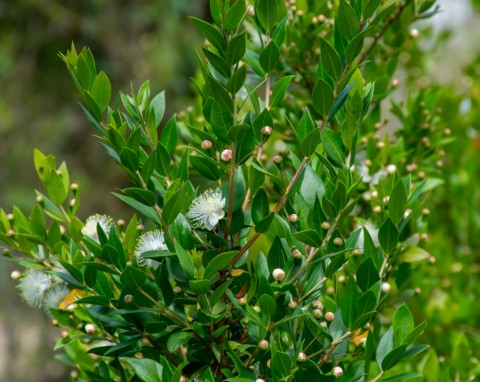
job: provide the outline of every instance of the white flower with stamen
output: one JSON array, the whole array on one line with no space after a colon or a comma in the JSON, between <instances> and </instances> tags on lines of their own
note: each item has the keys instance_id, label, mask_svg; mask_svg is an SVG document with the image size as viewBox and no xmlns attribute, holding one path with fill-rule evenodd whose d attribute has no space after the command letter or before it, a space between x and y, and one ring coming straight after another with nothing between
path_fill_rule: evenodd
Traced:
<instances>
[{"instance_id":1,"label":"white flower with stamen","mask_svg":"<svg viewBox=\"0 0 480 382\"><path fill-rule=\"evenodd\" d=\"M81 231L83 235L88 237L95 241L99 242L97 230L98 223L107 236L109 235L110 229L113 224L113 220L109 216L96 214L87 218L87 219L85 224Z\"/></svg>"},{"instance_id":2,"label":"white flower with stamen","mask_svg":"<svg viewBox=\"0 0 480 382\"><path fill-rule=\"evenodd\" d=\"M29 270L25 276L18 282L20 283L16 286L20 289L20 293L22 297L29 306L40 308L45 296L45 292L50 288L51 284L51 278L45 273L41 271L35 270Z\"/></svg>"},{"instance_id":3,"label":"white flower with stamen","mask_svg":"<svg viewBox=\"0 0 480 382\"><path fill-rule=\"evenodd\" d=\"M223 209L225 205L225 198L223 198L221 190L218 188L215 190L207 190L206 192L194 199L187 215L187 216L193 220L196 227L202 227L208 230L212 230L218 222L221 219L226 215Z\"/></svg>"},{"instance_id":4,"label":"white flower with stamen","mask_svg":"<svg viewBox=\"0 0 480 382\"><path fill-rule=\"evenodd\" d=\"M153 260L140 257L143 253L154 251L158 251L167 250L168 248L165 242L164 233L159 230L155 230L142 234L139 238L135 249L135 253L137 260L140 265L147 265L153 268L156 264Z\"/></svg>"},{"instance_id":5,"label":"white flower with stamen","mask_svg":"<svg viewBox=\"0 0 480 382\"><path fill-rule=\"evenodd\" d=\"M69 291L68 287L64 283L56 285L48 290L42 303L43 309L48 313L50 313L50 308L58 309L61 303L65 298L68 295Z\"/></svg>"}]
</instances>

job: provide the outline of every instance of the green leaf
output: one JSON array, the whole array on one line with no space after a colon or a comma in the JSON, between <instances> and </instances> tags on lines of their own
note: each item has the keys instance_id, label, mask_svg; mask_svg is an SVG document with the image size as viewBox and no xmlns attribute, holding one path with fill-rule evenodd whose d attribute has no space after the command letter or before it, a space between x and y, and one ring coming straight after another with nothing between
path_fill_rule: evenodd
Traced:
<instances>
[{"instance_id":1,"label":"green leaf","mask_svg":"<svg viewBox=\"0 0 480 382\"><path fill-rule=\"evenodd\" d=\"M300 142L301 144L311 132L316 129L316 127L308 109L309 108L305 108L304 112L299 122L294 127L295 131Z\"/></svg>"},{"instance_id":2,"label":"green leaf","mask_svg":"<svg viewBox=\"0 0 480 382\"><path fill-rule=\"evenodd\" d=\"M358 290L353 278L349 278L349 279L342 294L340 296L340 300L341 316L344 323L347 328L351 328L357 316L357 301L359 297Z\"/></svg>"},{"instance_id":3,"label":"green leaf","mask_svg":"<svg viewBox=\"0 0 480 382\"><path fill-rule=\"evenodd\" d=\"M430 348L430 345L424 344L419 344L421 345L417 345L411 346L407 348L403 357L403 359L407 359L408 358L413 357L421 353Z\"/></svg>"},{"instance_id":4,"label":"green leaf","mask_svg":"<svg viewBox=\"0 0 480 382\"><path fill-rule=\"evenodd\" d=\"M232 126L228 131L227 136L233 141L237 141L243 138L251 127L249 124L239 124Z\"/></svg>"},{"instance_id":5,"label":"green leaf","mask_svg":"<svg viewBox=\"0 0 480 382\"><path fill-rule=\"evenodd\" d=\"M153 98L150 103L149 108L150 112L153 112L155 119L155 125L158 126L161 122L163 118L165 111L165 93L166 92L162 91Z\"/></svg>"},{"instance_id":6,"label":"green leaf","mask_svg":"<svg viewBox=\"0 0 480 382\"><path fill-rule=\"evenodd\" d=\"M424 381L424 376L421 374L414 372L408 372L404 373L401 373L386 379L382 379L382 382L419 382ZM424 374L426 376L430 373L429 369L428 372ZM437 379L433 380L431 380L436 382L439 380Z\"/></svg>"},{"instance_id":7,"label":"green leaf","mask_svg":"<svg viewBox=\"0 0 480 382\"><path fill-rule=\"evenodd\" d=\"M226 59L229 65L233 65L237 64L244 56L246 52L246 34L242 33L234 37L230 42L227 49L226 54Z\"/></svg>"},{"instance_id":8,"label":"green leaf","mask_svg":"<svg viewBox=\"0 0 480 382\"><path fill-rule=\"evenodd\" d=\"M123 165L128 169L134 172L138 169L140 165L140 161L138 156L136 152L127 147L125 147L121 150L120 154L120 158L122 165Z\"/></svg>"},{"instance_id":9,"label":"green leaf","mask_svg":"<svg viewBox=\"0 0 480 382\"><path fill-rule=\"evenodd\" d=\"M367 258L359 266L356 274L357 278L357 282L362 291L365 292L374 284L381 279L380 278L378 272L371 258Z\"/></svg>"},{"instance_id":10,"label":"green leaf","mask_svg":"<svg viewBox=\"0 0 480 382\"><path fill-rule=\"evenodd\" d=\"M295 238L303 243L304 243L312 247L321 247L322 245L322 237L317 231L309 229L310 230L306 230L295 233Z\"/></svg>"},{"instance_id":11,"label":"green leaf","mask_svg":"<svg viewBox=\"0 0 480 382\"><path fill-rule=\"evenodd\" d=\"M178 141L178 133L177 128L176 115L173 115L163 128L161 132L160 138L160 142L167 150L171 154L173 153L177 145Z\"/></svg>"},{"instance_id":12,"label":"green leaf","mask_svg":"<svg viewBox=\"0 0 480 382\"><path fill-rule=\"evenodd\" d=\"M282 101L286 93L287 88L291 81L295 76L291 75L282 78L277 81L272 91L272 96L270 102L270 107L274 107L280 104Z\"/></svg>"},{"instance_id":13,"label":"green leaf","mask_svg":"<svg viewBox=\"0 0 480 382\"><path fill-rule=\"evenodd\" d=\"M139 269L131 266L128 266L124 271L121 276L121 281L126 288L137 289L142 287L146 280L146 274Z\"/></svg>"},{"instance_id":14,"label":"green leaf","mask_svg":"<svg viewBox=\"0 0 480 382\"><path fill-rule=\"evenodd\" d=\"M265 219L270 213L269 208L269 204L268 197L266 191L262 188L260 188L255 195L252 202L251 213L252 219L255 225L256 225L261 221Z\"/></svg>"},{"instance_id":15,"label":"green leaf","mask_svg":"<svg viewBox=\"0 0 480 382\"><path fill-rule=\"evenodd\" d=\"M68 187L66 188L63 181L62 176L58 174L55 170L51 171L47 181L45 185L48 193L49 198L57 205L61 205L65 200L68 194Z\"/></svg>"},{"instance_id":16,"label":"green leaf","mask_svg":"<svg viewBox=\"0 0 480 382\"><path fill-rule=\"evenodd\" d=\"M343 89L334 101L332 107L328 116L328 120L331 121L336 114L338 112L345 102L347 98L349 92L355 84L356 83L351 83Z\"/></svg>"},{"instance_id":17,"label":"green leaf","mask_svg":"<svg viewBox=\"0 0 480 382\"><path fill-rule=\"evenodd\" d=\"M276 302L272 297L267 294L262 294L259 299L258 301L258 305L260 306L262 312L266 314L268 318L272 318L276 310Z\"/></svg>"},{"instance_id":18,"label":"green leaf","mask_svg":"<svg viewBox=\"0 0 480 382\"><path fill-rule=\"evenodd\" d=\"M148 207L131 197L115 193L112 194L115 195L115 196L138 211L143 215L153 221L157 224L161 224L158 216L156 212L152 207Z\"/></svg>"},{"instance_id":19,"label":"green leaf","mask_svg":"<svg viewBox=\"0 0 480 382\"><path fill-rule=\"evenodd\" d=\"M394 345L400 345L404 344L405 340L410 332L414 329L414 324L413 317L410 311L406 305L402 304L396 311L394 315L393 322L393 331Z\"/></svg>"},{"instance_id":20,"label":"green leaf","mask_svg":"<svg viewBox=\"0 0 480 382\"><path fill-rule=\"evenodd\" d=\"M162 379L160 377L162 374L162 366L157 362L153 360L146 358L137 359L135 358L122 358L122 361L126 362L134 371L137 377L144 382L162 382Z\"/></svg>"},{"instance_id":21,"label":"green leaf","mask_svg":"<svg viewBox=\"0 0 480 382\"><path fill-rule=\"evenodd\" d=\"M190 254L185 251L177 240L174 240L174 244L177 256L179 260L180 264L182 268L190 279L194 279L195 266L191 257Z\"/></svg>"},{"instance_id":22,"label":"green leaf","mask_svg":"<svg viewBox=\"0 0 480 382\"><path fill-rule=\"evenodd\" d=\"M328 115L330 111L333 104L334 99L333 90L329 84L324 81L320 79L317 82L313 90L312 97L312 102L315 109L324 117Z\"/></svg>"},{"instance_id":23,"label":"green leaf","mask_svg":"<svg viewBox=\"0 0 480 382\"><path fill-rule=\"evenodd\" d=\"M392 251L396 246L399 240L399 236L397 228L389 216L382 225L379 230L378 237L380 244L383 250L387 253Z\"/></svg>"},{"instance_id":24,"label":"green leaf","mask_svg":"<svg viewBox=\"0 0 480 382\"><path fill-rule=\"evenodd\" d=\"M196 171L207 179L215 181L221 178L224 173L224 169L220 168L217 162L210 158L205 156L190 156L190 162L192 166Z\"/></svg>"},{"instance_id":25,"label":"green leaf","mask_svg":"<svg viewBox=\"0 0 480 382\"><path fill-rule=\"evenodd\" d=\"M346 38L350 40L356 36L360 31L360 24L359 19L357 15L351 5L344 0L340 0L337 19L340 31Z\"/></svg>"},{"instance_id":26,"label":"green leaf","mask_svg":"<svg viewBox=\"0 0 480 382\"><path fill-rule=\"evenodd\" d=\"M245 0L237 0L230 8L227 12L224 19L223 25L226 31L233 31L237 29L246 13L246 9Z\"/></svg>"},{"instance_id":27,"label":"green leaf","mask_svg":"<svg viewBox=\"0 0 480 382\"><path fill-rule=\"evenodd\" d=\"M416 340L420 335L422 335L425 330L427 326L427 322L423 322L413 329L408 335L405 340L405 343L409 344Z\"/></svg>"},{"instance_id":28,"label":"green leaf","mask_svg":"<svg viewBox=\"0 0 480 382\"><path fill-rule=\"evenodd\" d=\"M138 188L129 188L121 190L126 194L124 195L126 195L136 200L141 203L151 207L155 205L156 203L155 196L153 192L152 191Z\"/></svg>"},{"instance_id":29,"label":"green leaf","mask_svg":"<svg viewBox=\"0 0 480 382\"><path fill-rule=\"evenodd\" d=\"M325 72L330 75L333 79L338 80L343 72L343 66L339 56L335 49L324 39L320 37L320 49L321 47L320 61Z\"/></svg>"},{"instance_id":30,"label":"green leaf","mask_svg":"<svg viewBox=\"0 0 480 382\"><path fill-rule=\"evenodd\" d=\"M408 195L404 183L400 179L395 186L391 194L389 199L388 208L389 214L394 224L398 224L404 217L404 213L406 209L407 205Z\"/></svg>"},{"instance_id":31,"label":"green leaf","mask_svg":"<svg viewBox=\"0 0 480 382\"><path fill-rule=\"evenodd\" d=\"M231 94L235 94L241 89L245 82L247 72L246 67L247 66L241 66L234 73L230 78L227 83L226 86L228 90Z\"/></svg>"},{"instance_id":32,"label":"green leaf","mask_svg":"<svg viewBox=\"0 0 480 382\"><path fill-rule=\"evenodd\" d=\"M363 31L363 32L355 36L346 47L346 61L348 64L352 64L358 55L359 55L363 48L363 45L366 31Z\"/></svg>"},{"instance_id":33,"label":"green leaf","mask_svg":"<svg viewBox=\"0 0 480 382\"><path fill-rule=\"evenodd\" d=\"M419 247L408 247L398 258L398 260L404 263L415 263L419 261L426 260L430 257L430 253Z\"/></svg>"},{"instance_id":34,"label":"green leaf","mask_svg":"<svg viewBox=\"0 0 480 382\"><path fill-rule=\"evenodd\" d=\"M390 352L386 355L382 361L381 365L382 371L386 371L390 369L399 363L403 357L405 353L406 347L408 345L401 345Z\"/></svg>"},{"instance_id":35,"label":"green leaf","mask_svg":"<svg viewBox=\"0 0 480 382\"><path fill-rule=\"evenodd\" d=\"M280 11L279 7L278 0L257 0L255 4L255 13L260 23L267 31L271 29L277 22L280 15Z\"/></svg>"},{"instance_id":36,"label":"green leaf","mask_svg":"<svg viewBox=\"0 0 480 382\"><path fill-rule=\"evenodd\" d=\"M342 165L345 163L345 149L342 142L340 135L336 132L329 128L325 128L321 133L321 137L322 143L326 152L330 158L334 160L337 164Z\"/></svg>"},{"instance_id":37,"label":"green leaf","mask_svg":"<svg viewBox=\"0 0 480 382\"><path fill-rule=\"evenodd\" d=\"M164 207L162 216L163 220L166 225L170 225L175 219L182 210L183 208L187 206L190 201L186 198L187 194L186 190L187 186L187 183L184 183L177 192L173 195L171 197L166 203Z\"/></svg>"},{"instance_id":38,"label":"green leaf","mask_svg":"<svg viewBox=\"0 0 480 382\"><path fill-rule=\"evenodd\" d=\"M238 251L230 251L218 255L211 260L208 264L205 269L204 274L205 279L209 279L213 277L217 272L227 267L232 259L234 258Z\"/></svg>"},{"instance_id":39,"label":"green leaf","mask_svg":"<svg viewBox=\"0 0 480 382\"><path fill-rule=\"evenodd\" d=\"M220 73L223 77L228 78L230 77L230 68L229 64L225 61L226 60L213 52L205 48L202 48L203 51L208 61L213 67L216 71Z\"/></svg>"},{"instance_id":40,"label":"green leaf","mask_svg":"<svg viewBox=\"0 0 480 382\"><path fill-rule=\"evenodd\" d=\"M91 95L99 107L101 111L104 111L107 107L110 101L111 95L111 86L110 81L105 73L102 70L96 77L92 85L90 92Z\"/></svg>"},{"instance_id":41,"label":"green leaf","mask_svg":"<svg viewBox=\"0 0 480 382\"><path fill-rule=\"evenodd\" d=\"M272 71L275 67L278 61L280 54L280 50L273 39L260 53L259 62L263 70L268 73Z\"/></svg>"},{"instance_id":42,"label":"green leaf","mask_svg":"<svg viewBox=\"0 0 480 382\"><path fill-rule=\"evenodd\" d=\"M386 356L393 348L393 327L390 327L387 332L383 335L378 345L376 353L376 361L379 367L381 368L382 363Z\"/></svg>"},{"instance_id":43,"label":"green leaf","mask_svg":"<svg viewBox=\"0 0 480 382\"><path fill-rule=\"evenodd\" d=\"M167 350L171 353L175 352L181 346L187 344L193 336L193 333L189 332L176 332L171 335L168 339L167 344Z\"/></svg>"},{"instance_id":44,"label":"green leaf","mask_svg":"<svg viewBox=\"0 0 480 382\"><path fill-rule=\"evenodd\" d=\"M214 26L200 19L194 17L190 17L193 23L199 30L202 34L218 51L221 55L224 51L225 47L225 42L222 35L218 29Z\"/></svg>"}]
</instances>

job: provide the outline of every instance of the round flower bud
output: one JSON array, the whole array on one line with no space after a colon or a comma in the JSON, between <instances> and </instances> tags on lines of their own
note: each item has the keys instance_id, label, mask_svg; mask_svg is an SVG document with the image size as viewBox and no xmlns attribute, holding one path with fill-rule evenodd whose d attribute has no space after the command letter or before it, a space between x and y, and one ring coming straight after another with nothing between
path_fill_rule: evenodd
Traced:
<instances>
[{"instance_id":1,"label":"round flower bud","mask_svg":"<svg viewBox=\"0 0 480 382\"><path fill-rule=\"evenodd\" d=\"M325 314L325 318L327 321L331 321L330 322L334 320L335 316L334 317L334 313L330 312L328 312Z\"/></svg>"},{"instance_id":2,"label":"round flower bud","mask_svg":"<svg viewBox=\"0 0 480 382\"><path fill-rule=\"evenodd\" d=\"M74 193L76 193L76 190L77 192L79 187L77 183L72 183L70 186L70 190Z\"/></svg>"},{"instance_id":3,"label":"round flower bud","mask_svg":"<svg viewBox=\"0 0 480 382\"><path fill-rule=\"evenodd\" d=\"M119 228L120 226L120 228L124 226L125 225L125 221L122 219L118 219L116 223Z\"/></svg>"},{"instance_id":4,"label":"round flower bud","mask_svg":"<svg viewBox=\"0 0 480 382\"><path fill-rule=\"evenodd\" d=\"M269 342L266 340L263 340L259 341L258 345L260 349L265 350L269 347Z\"/></svg>"},{"instance_id":5,"label":"round flower bud","mask_svg":"<svg viewBox=\"0 0 480 382\"><path fill-rule=\"evenodd\" d=\"M9 229L8 231L7 229L6 236L9 238L13 237L15 235L15 231L11 229Z\"/></svg>"},{"instance_id":6,"label":"round flower bud","mask_svg":"<svg viewBox=\"0 0 480 382\"><path fill-rule=\"evenodd\" d=\"M298 260L303 258L303 256L301 252L297 249L295 249L292 251L292 255L295 259L299 259Z\"/></svg>"},{"instance_id":7,"label":"round flower bud","mask_svg":"<svg viewBox=\"0 0 480 382\"><path fill-rule=\"evenodd\" d=\"M85 325L85 331L88 335L92 335L95 331L95 327L94 325L89 323Z\"/></svg>"},{"instance_id":8,"label":"round flower bud","mask_svg":"<svg viewBox=\"0 0 480 382\"><path fill-rule=\"evenodd\" d=\"M255 14L255 11L253 7L249 7L248 10L248 14L252 16L256 15Z\"/></svg>"},{"instance_id":9,"label":"round flower bud","mask_svg":"<svg viewBox=\"0 0 480 382\"><path fill-rule=\"evenodd\" d=\"M374 206L373 210L375 213L379 213L383 210L382 209L380 205L375 205L377 206Z\"/></svg>"},{"instance_id":10,"label":"round flower bud","mask_svg":"<svg viewBox=\"0 0 480 382\"><path fill-rule=\"evenodd\" d=\"M57 327L59 324L58 320L54 319L51 321L51 325L55 327Z\"/></svg>"},{"instance_id":11,"label":"round flower bud","mask_svg":"<svg viewBox=\"0 0 480 382\"><path fill-rule=\"evenodd\" d=\"M315 309L312 311L312 315L316 318L321 318L323 315L322 311L319 309Z\"/></svg>"},{"instance_id":12,"label":"round flower bud","mask_svg":"<svg viewBox=\"0 0 480 382\"><path fill-rule=\"evenodd\" d=\"M404 213L404 218L406 218L413 212L412 209L407 208Z\"/></svg>"},{"instance_id":13,"label":"round flower bud","mask_svg":"<svg viewBox=\"0 0 480 382\"><path fill-rule=\"evenodd\" d=\"M436 162L436 166L440 168L444 166L444 162L441 160L437 160Z\"/></svg>"},{"instance_id":14,"label":"round flower bud","mask_svg":"<svg viewBox=\"0 0 480 382\"><path fill-rule=\"evenodd\" d=\"M446 128L443 130L443 134L449 136L447 135L451 135L452 131L450 130L452 129Z\"/></svg>"},{"instance_id":15,"label":"round flower bud","mask_svg":"<svg viewBox=\"0 0 480 382\"><path fill-rule=\"evenodd\" d=\"M313 300L311 303L312 305L315 309L319 309L321 310L323 309L323 305L321 301L317 300Z\"/></svg>"},{"instance_id":16,"label":"round flower bud","mask_svg":"<svg viewBox=\"0 0 480 382\"><path fill-rule=\"evenodd\" d=\"M275 155L273 158L273 162L277 164L281 163L282 161L282 157L279 155Z\"/></svg>"},{"instance_id":17,"label":"round flower bud","mask_svg":"<svg viewBox=\"0 0 480 382\"><path fill-rule=\"evenodd\" d=\"M277 268L273 270L272 275L275 280L280 281L284 279L285 277L285 273L283 269Z\"/></svg>"},{"instance_id":18,"label":"round flower bud","mask_svg":"<svg viewBox=\"0 0 480 382\"><path fill-rule=\"evenodd\" d=\"M266 365L269 369L270 368L271 360L272 359L268 359L266 363Z\"/></svg>"},{"instance_id":19,"label":"round flower bud","mask_svg":"<svg viewBox=\"0 0 480 382\"><path fill-rule=\"evenodd\" d=\"M291 300L288 304L288 307L291 309L296 309L298 307L298 303L295 301Z\"/></svg>"},{"instance_id":20,"label":"round flower bud","mask_svg":"<svg viewBox=\"0 0 480 382\"><path fill-rule=\"evenodd\" d=\"M201 142L201 145L202 149L207 150L211 148L212 146L212 142L209 140L205 140Z\"/></svg>"},{"instance_id":21,"label":"round flower bud","mask_svg":"<svg viewBox=\"0 0 480 382\"><path fill-rule=\"evenodd\" d=\"M413 28L408 31L408 32L411 38L417 38L419 34L419 33L418 29L414 28Z\"/></svg>"},{"instance_id":22,"label":"round flower bud","mask_svg":"<svg viewBox=\"0 0 480 382\"><path fill-rule=\"evenodd\" d=\"M384 204L388 204L389 202L389 196L387 196L382 199L384 200L382 200Z\"/></svg>"},{"instance_id":23,"label":"round flower bud","mask_svg":"<svg viewBox=\"0 0 480 382\"><path fill-rule=\"evenodd\" d=\"M296 214L290 214L289 217L289 221L293 223L293 222L297 222L298 220L298 215Z\"/></svg>"},{"instance_id":24,"label":"round flower bud","mask_svg":"<svg viewBox=\"0 0 480 382\"><path fill-rule=\"evenodd\" d=\"M7 214L7 218L9 221L13 221L14 219L14 215L12 213L8 213L10 214Z\"/></svg>"},{"instance_id":25,"label":"round flower bud","mask_svg":"<svg viewBox=\"0 0 480 382\"><path fill-rule=\"evenodd\" d=\"M273 131L272 127L268 126L264 126L263 128L262 126L261 133L264 135L268 136L272 135Z\"/></svg>"},{"instance_id":26,"label":"round flower bud","mask_svg":"<svg viewBox=\"0 0 480 382\"><path fill-rule=\"evenodd\" d=\"M180 378L180 382L186 382L187 381L187 377L184 375L183 374Z\"/></svg>"},{"instance_id":27,"label":"round flower bud","mask_svg":"<svg viewBox=\"0 0 480 382\"><path fill-rule=\"evenodd\" d=\"M12 271L10 277L11 275L12 280L16 281L17 280L21 277L21 272L17 270L13 270L15 271Z\"/></svg>"},{"instance_id":28,"label":"round flower bud","mask_svg":"<svg viewBox=\"0 0 480 382\"><path fill-rule=\"evenodd\" d=\"M246 305L247 303L247 298L243 297L240 297L238 300L238 304L242 306Z\"/></svg>"},{"instance_id":29,"label":"round flower bud","mask_svg":"<svg viewBox=\"0 0 480 382\"><path fill-rule=\"evenodd\" d=\"M337 366L335 366L332 370L333 375L337 378L339 378L343 376L343 369L341 367Z\"/></svg>"},{"instance_id":30,"label":"round flower bud","mask_svg":"<svg viewBox=\"0 0 480 382\"><path fill-rule=\"evenodd\" d=\"M135 358L139 359L143 359L144 358L143 353L139 352L135 353Z\"/></svg>"},{"instance_id":31,"label":"round flower bud","mask_svg":"<svg viewBox=\"0 0 480 382\"><path fill-rule=\"evenodd\" d=\"M378 143L377 141L376 147L379 149L381 149L385 147L385 143L383 141L379 141Z\"/></svg>"},{"instance_id":32,"label":"round flower bud","mask_svg":"<svg viewBox=\"0 0 480 382\"><path fill-rule=\"evenodd\" d=\"M394 174L396 170L396 166L394 164L390 164L386 167L386 171L390 174Z\"/></svg>"},{"instance_id":33,"label":"round flower bud","mask_svg":"<svg viewBox=\"0 0 480 382\"><path fill-rule=\"evenodd\" d=\"M321 14L316 17L318 17L318 21L322 23L326 21L326 16L323 14Z\"/></svg>"},{"instance_id":34,"label":"round flower bud","mask_svg":"<svg viewBox=\"0 0 480 382\"><path fill-rule=\"evenodd\" d=\"M136 230L139 231L143 231L145 228L143 224L139 224L136 226Z\"/></svg>"},{"instance_id":35,"label":"round flower bud","mask_svg":"<svg viewBox=\"0 0 480 382\"><path fill-rule=\"evenodd\" d=\"M126 304L130 304L133 303L134 299L133 295L128 294L124 296L124 301Z\"/></svg>"},{"instance_id":36,"label":"round flower bud","mask_svg":"<svg viewBox=\"0 0 480 382\"><path fill-rule=\"evenodd\" d=\"M261 311L261 309L258 305L254 305L256 306L253 306L253 310L254 310L258 313L262 312Z\"/></svg>"},{"instance_id":37,"label":"round flower bud","mask_svg":"<svg viewBox=\"0 0 480 382\"><path fill-rule=\"evenodd\" d=\"M304 352L300 352L297 357L297 361L300 362L305 362L307 360L307 356Z\"/></svg>"},{"instance_id":38,"label":"round flower bud","mask_svg":"<svg viewBox=\"0 0 480 382\"><path fill-rule=\"evenodd\" d=\"M78 378L78 372L77 370L73 370L70 372L70 376L73 380L74 379Z\"/></svg>"},{"instance_id":39,"label":"round flower bud","mask_svg":"<svg viewBox=\"0 0 480 382\"><path fill-rule=\"evenodd\" d=\"M322 327L327 328L328 328L328 325L326 321L321 321L320 324Z\"/></svg>"},{"instance_id":40,"label":"round flower bud","mask_svg":"<svg viewBox=\"0 0 480 382\"><path fill-rule=\"evenodd\" d=\"M328 230L331 226L329 222L325 221L321 223L321 228L324 230Z\"/></svg>"},{"instance_id":41,"label":"round flower bud","mask_svg":"<svg viewBox=\"0 0 480 382\"><path fill-rule=\"evenodd\" d=\"M64 339L68 338L68 332L66 331L62 331L60 335L61 338Z\"/></svg>"},{"instance_id":42,"label":"round flower bud","mask_svg":"<svg viewBox=\"0 0 480 382\"><path fill-rule=\"evenodd\" d=\"M173 288L174 293L178 293L177 294L181 292L182 291L181 287L179 287L178 285Z\"/></svg>"},{"instance_id":43,"label":"round flower bud","mask_svg":"<svg viewBox=\"0 0 480 382\"><path fill-rule=\"evenodd\" d=\"M371 194L371 198L374 199L378 198L378 191L372 191Z\"/></svg>"},{"instance_id":44,"label":"round flower bud","mask_svg":"<svg viewBox=\"0 0 480 382\"><path fill-rule=\"evenodd\" d=\"M229 149L225 149L221 154L221 158L223 161L227 161L231 160L232 156L233 155L231 150Z\"/></svg>"},{"instance_id":45,"label":"round flower bud","mask_svg":"<svg viewBox=\"0 0 480 382\"><path fill-rule=\"evenodd\" d=\"M423 210L422 208L422 214L424 215L428 215L430 214L430 210L428 208L424 208Z\"/></svg>"},{"instance_id":46,"label":"round flower bud","mask_svg":"<svg viewBox=\"0 0 480 382\"><path fill-rule=\"evenodd\" d=\"M40 204L44 202L44 197L40 195L37 195L35 201L36 199L36 202Z\"/></svg>"},{"instance_id":47,"label":"round flower bud","mask_svg":"<svg viewBox=\"0 0 480 382\"><path fill-rule=\"evenodd\" d=\"M342 246L343 244L343 239L339 237L335 237L337 238L334 238L333 243L335 246Z\"/></svg>"},{"instance_id":48,"label":"round flower bud","mask_svg":"<svg viewBox=\"0 0 480 382\"><path fill-rule=\"evenodd\" d=\"M341 283L345 283L346 279L345 275L340 275L338 278L338 282Z\"/></svg>"},{"instance_id":49,"label":"round flower bud","mask_svg":"<svg viewBox=\"0 0 480 382\"><path fill-rule=\"evenodd\" d=\"M364 162L365 166L370 167L372 165L372 161L369 159L365 159Z\"/></svg>"},{"instance_id":50,"label":"round flower bud","mask_svg":"<svg viewBox=\"0 0 480 382\"><path fill-rule=\"evenodd\" d=\"M255 382L265 382L265 380L261 378L257 378Z\"/></svg>"},{"instance_id":51,"label":"round flower bud","mask_svg":"<svg viewBox=\"0 0 480 382\"><path fill-rule=\"evenodd\" d=\"M386 282L383 282L381 285L381 291L384 293L388 293L390 292L392 288L390 283Z\"/></svg>"},{"instance_id":52,"label":"round flower bud","mask_svg":"<svg viewBox=\"0 0 480 382\"><path fill-rule=\"evenodd\" d=\"M391 83L392 87L398 87L400 83L398 79L397 80L396 78L392 80Z\"/></svg>"}]
</instances>

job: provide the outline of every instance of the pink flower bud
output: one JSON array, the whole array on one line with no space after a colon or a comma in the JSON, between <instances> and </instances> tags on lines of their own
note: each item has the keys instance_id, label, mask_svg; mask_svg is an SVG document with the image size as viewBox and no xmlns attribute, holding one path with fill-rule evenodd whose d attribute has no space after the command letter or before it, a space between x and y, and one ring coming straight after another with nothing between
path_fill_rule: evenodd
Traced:
<instances>
[{"instance_id":1,"label":"pink flower bud","mask_svg":"<svg viewBox=\"0 0 480 382\"><path fill-rule=\"evenodd\" d=\"M282 157L279 155L275 155L273 158L273 162L277 164L281 163L282 161Z\"/></svg>"},{"instance_id":2,"label":"pink flower bud","mask_svg":"<svg viewBox=\"0 0 480 382\"><path fill-rule=\"evenodd\" d=\"M298 303L295 301L291 300L288 304L288 307L291 309L296 309L298 307Z\"/></svg>"},{"instance_id":3,"label":"pink flower bud","mask_svg":"<svg viewBox=\"0 0 480 382\"><path fill-rule=\"evenodd\" d=\"M334 320L335 317L333 313L332 312L328 312L325 314L325 318L327 321L331 321L330 322Z\"/></svg>"},{"instance_id":4,"label":"pink flower bud","mask_svg":"<svg viewBox=\"0 0 480 382\"><path fill-rule=\"evenodd\" d=\"M212 147L212 142L208 140L203 140L205 141L202 141L201 145L202 149L208 150L209 149Z\"/></svg>"},{"instance_id":5,"label":"pink flower bud","mask_svg":"<svg viewBox=\"0 0 480 382\"><path fill-rule=\"evenodd\" d=\"M329 222L326 221L321 223L321 228L324 230L328 230L330 227L331 226Z\"/></svg>"},{"instance_id":6,"label":"pink flower bud","mask_svg":"<svg viewBox=\"0 0 480 382\"><path fill-rule=\"evenodd\" d=\"M297 361L300 362L305 362L307 360L307 356L304 352L300 352L297 357Z\"/></svg>"},{"instance_id":7,"label":"pink flower bud","mask_svg":"<svg viewBox=\"0 0 480 382\"><path fill-rule=\"evenodd\" d=\"M339 237L335 237L337 238L334 238L333 243L335 246L342 246L343 244L343 239Z\"/></svg>"},{"instance_id":8,"label":"pink flower bud","mask_svg":"<svg viewBox=\"0 0 480 382\"><path fill-rule=\"evenodd\" d=\"M240 305L242 306L247 304L247 299L244 297L242 297L238 299L239 306Z\"/></svg>"},{"instance_id":9,"label":"pink flower bud","mask_svg":"<svg viewBox=\"0 0 480 382\"><path fill-rule=\"evenodd\" d=\"M272 135L273 131L272 127L268 126L264 126L263 128L262 126L261 133L264 135L268 136Z\"/></svg>"},{"instance_id":10,"label":"pink flower bud","mask_svg":"<svg viewBox=\"0 0 480 382\"><path fill-rule=\"evenodd\" d=\"M223 161L227 161L231 160L232 156L232 151L229 149L225 149L221 154L221 158Z\"/></svg>"},{"instance_id":11,"label":"pink flower bud","mask_svg":"<svg viewBox=\"0 0 480 382\"><path fill-rule=\"evenodd\" d=\"M298 215L296 214L290 214L289 217L289 221L292 222L297 222L298 220Z\"/></svg>"}]
</instances>

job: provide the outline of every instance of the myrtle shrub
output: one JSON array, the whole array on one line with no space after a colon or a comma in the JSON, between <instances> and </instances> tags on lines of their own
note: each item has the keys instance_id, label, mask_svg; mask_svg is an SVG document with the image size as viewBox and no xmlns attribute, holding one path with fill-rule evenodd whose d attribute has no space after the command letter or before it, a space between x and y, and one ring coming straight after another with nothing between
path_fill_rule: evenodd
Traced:
<instances>
[{"instance_id":1,"label":"myrtle shrub","mask_svg":"<svg viewBox=\"0 0 480 382\"><path fill-rule=\"evenodd\" d=\"M136 212L127 222L96 213L84 222L77 216L82 189L71 181L65 162L57 168L56 157L34 150L35 167L46 192L36 191L36 203L29 215L14 206L11 213L0 211L0 238L9 248L3 253L27 270L12 273L22 297L31 306L43 308L62 329L56 348L64 351L58 358L73 368L71 381L331 381L417 381L423 378L409 358L429 348L416 342L428 324L415 322L408 306L415 301L415 291L408 282L417 265L432 257L422 247L427 233L425 196L441 183L431 170L444 154L445 129L438 127L437 92L411 89L404 102L392 97L400 82L394 77L401 53L420 33L411 24L435 14L434 1L385 1L379 0L299 1L259 0L255 2L210 0L211 21L190 18L206 41L198 51L199 73L193 81L198 96L194 106L164 120L166 96L163 91L151 97L149 81L112 102L109 76L96 68L94 57L87 47L78 52L74 46L61 56L84 101L81 107L109 156L125 171L131 184L112 193Z\"/></svg>"}]
</instances>

